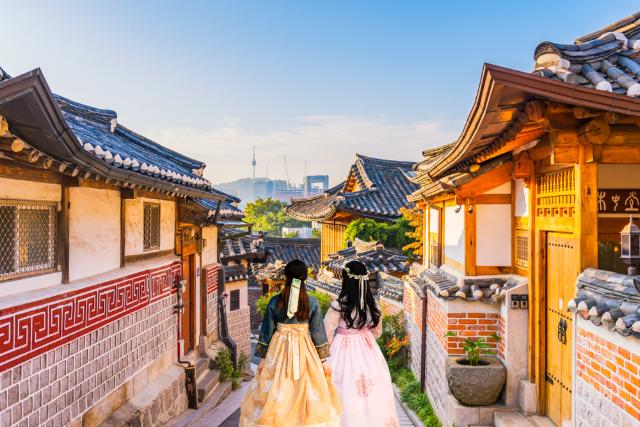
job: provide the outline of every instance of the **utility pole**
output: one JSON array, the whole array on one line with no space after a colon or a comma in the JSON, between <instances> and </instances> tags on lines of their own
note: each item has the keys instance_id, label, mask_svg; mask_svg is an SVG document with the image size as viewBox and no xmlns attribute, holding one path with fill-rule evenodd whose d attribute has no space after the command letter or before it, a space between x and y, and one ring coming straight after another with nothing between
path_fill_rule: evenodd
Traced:
<instances>
[{"instance_id":1,"label":"utility pole","mask_svg":"<svg viewBox=\"0 0 640 427\"><path fill-rule=\"evenodd\" d=\"M253 152L252 169L252 178L255 179L256 175L255 173L256 169L257 162L256 161L255 150L255 146L253 146Z\"/></svg>"}]
</instances>

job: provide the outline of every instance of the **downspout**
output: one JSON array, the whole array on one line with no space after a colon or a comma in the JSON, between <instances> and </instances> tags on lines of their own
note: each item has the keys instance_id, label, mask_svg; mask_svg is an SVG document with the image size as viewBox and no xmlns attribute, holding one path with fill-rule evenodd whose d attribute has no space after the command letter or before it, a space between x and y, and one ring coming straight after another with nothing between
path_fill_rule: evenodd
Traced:
<instances>
[{"instance_id":1,"label":"downspout","mask_svg":"<svg viewBox=\"0 0 640 427\"><path fill-rule=\"evenodd\" d=\"M427 323L428 315L427 317L428 303L428 292L426 287L422 288L421 304L422 302L421 321L422 326L421 331L421 349L420 372L420 380L421 390L425 391L426 385L426 355L427 345L426 341L427 337Z\"/></svg>"},{"instance_id":2,"label":"downspout","mask_svg":"<svg viewBox=\"0 0 640 427\"><path fill-rule=\"evenodd\" d=\"M221 285L218 289L218 304L220 324L220 338L231 352L231 357L235 367L237 367L237 347L233 339L229 336L228 327L228 323L226 313L226 298L224 276L224 271L221 267L218 272L218 283Z\"/></svg>"}]
</instances>

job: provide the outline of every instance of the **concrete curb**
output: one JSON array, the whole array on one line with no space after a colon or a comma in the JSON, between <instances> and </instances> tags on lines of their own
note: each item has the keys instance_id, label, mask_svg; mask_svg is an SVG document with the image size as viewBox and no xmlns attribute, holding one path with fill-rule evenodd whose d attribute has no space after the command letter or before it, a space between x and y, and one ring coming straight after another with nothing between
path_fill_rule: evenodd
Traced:
<instances>
[{"instance_id":1,"label":"concrete curb","mask_svg":"<svg viewBox=\"0 0 640 427\"><path fill-rule=\"evenodd\" d=\"M398 401L412 423L417 427L425 427L425 426L416 414L402 401L399 388L394 384L393 385L394 393L395 397Z\"/></svg>"}]
</instances>

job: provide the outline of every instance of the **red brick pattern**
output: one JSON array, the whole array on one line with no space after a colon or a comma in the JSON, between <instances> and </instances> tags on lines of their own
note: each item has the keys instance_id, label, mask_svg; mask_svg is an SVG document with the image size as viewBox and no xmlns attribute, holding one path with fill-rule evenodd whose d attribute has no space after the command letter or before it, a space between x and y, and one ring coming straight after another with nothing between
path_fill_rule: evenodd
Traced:
<instances>
[{"instance_id":1,"label":"red brick pattern","mask_svg":"<svg viewBox=\"0 0 640 427\"><path fill-rule=\"evenodd\" d=\"M428 295L427 308L427 323L429 331L433 332L444 348L446 348L448 339L445 335L449 329L448 328L447 314L443 305L440 300L436 298L433 294L429 293Z\"/></svg>"},{"instance_id":2,"label":"red brick pattern","mask_svg":"<svg viewBox=\"0 0 640 427\"><path fill-rule=\"evenodd\" d=\"M448 354L452 355L465 354L463 347L465 338L478 338L482 337L487 338L499 333L499 315L496 313L448 313L447 318L447 327L449 331L454 331L456 336L446 338ZM498 350L498 345L494 340L489 340L489 343L494 352Z\"/></svg>"},{"instance_id":3,"label":"red brick pattern","mask_svg":"<svg viewBox=\"0 0 640 427\"><path fill-rule=\"evenodd\" d=\"M577 333L576 352L576 375L584 380L608 400L612 402L636 419L640 421L640 355L632 353L628 350L613 343L598 335L578 327Z\"/></svg>"},{"instance_id":4,"label":"red brick pattern","mask_svg":"<svg viewBox=\"0 0 640 427\"><path fill-rule=\"evenodd\" d=\"M174 285L181 277L181 267L178 261L166 266L140 272L116 279L29 303L10 307L0 310L0 373L52 349L56 348L148 306L167 297L175 292Z\"/></svg>"},{"instance_id":5,"label":"red brick pattern","mask_svg":"<svg viewBox=\"0 0 640 427\"><path fill-rule=\"evenodd\" d=\"M210 294L216 292L218 288L218 273L221 267L220 264L213 264L205 267L206 271L207 294Z\"/></svg>"},{"instance_id":6,"label":"red brick pattern","mask_svg":"<svg viewBox=\"0 0 640 427\"><path fill-rule=\"evenodd\" d=\"M506 318L500 314L498 324L498 331L497 333L501 338L497 345L497 354L498 358L504 362L506 359L506 342L507 338L506 329Z\"/></svg>"}]
</instances>

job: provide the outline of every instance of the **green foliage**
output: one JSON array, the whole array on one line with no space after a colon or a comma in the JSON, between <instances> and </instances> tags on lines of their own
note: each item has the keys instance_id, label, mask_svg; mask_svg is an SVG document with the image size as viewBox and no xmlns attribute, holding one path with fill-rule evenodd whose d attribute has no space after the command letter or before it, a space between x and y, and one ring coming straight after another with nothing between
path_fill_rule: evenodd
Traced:
<instances>
[{"instance_id":1,"label":"green foliage","mask_svg":"<svg viewBox=\"0 0 640 427\"><path fill-rule=\"evenodd\" d=\"M332 295L314 290L311 290L307 293L318 300L323 316L325 315L333 299ZM266 312L268 304L270 300L278 292L274 292L263 295L259 297L256 303L257 311L262 318Z\"/></svg>"},{"instance_id":2,"label":"green foliage","mask_svg":"<svg viewBox=\"0 0 640 427\"><path fill-rule=\"evenodd\" d=\"M484 337L473 339L465 338L463 348L467 355L467 358L470 366L478 366L481 355L491 355L495 354L491 349L488 339ZM496 342L500 341L500 337L495 333L490 337ZM444 337L452 337L456 336L455 331L449 331Z\"/></svg>"},{"instance_id":3,"label":"green foliage","mask_svg":"<svg viewBox=\"0 0 640 427\"><path fill-rule=\"evenodd\" d=\"M400 391L400 396L402 400L410 409L414 411L426 427L441 427L441 423L437 417L427 396L421 389L420 384L415 377L412 371L406 368L391 368L391 374L393 382L397 385Z\"/></svg>"},{"instance_id":4,"label":"green foliage","mask_svg":"<svg viewBox=\"0 0 640 427\"><path fill-rule=\"evenodd\" d=\"M216 355L214 362L215 366L220 372L220 381L224 381L231 380L232 388L234 390L239 389L243 373L248 361L248 358L242 351L239 356L238 359L237 367L234 367L230 351L226 348L219 351Z\"/></svg>"},{"instance_id":5,"label":"green foliage","mask_svg":"<svg viewBox=\"0 0 640 427\"><path fill-rule=\"evenodd\" d=\"M288 238L298 238L299 236L299 232L295 231L290 231L292 232L287 232L283 233L283 237Z\"/></svg>"},{"instance_id":6,"label":"green foliage","mask_svg":"<svg viewBox=\"0 0 640 427\"><path fill-rule=\"evenodd\" d=\"M403 216L401 220L405 221L408 229L405 233L405 237L410 241L402 247L403 251L409 252L415 257L419 258L422 257L423 251L424 229L424 211L416 207L411 208L401 208L400 210Z\"/></svg>"},{"instance_id":7,"label":"green foliage","mask_svg":"<svg viewBox=\"0 0 640 427\"><path fill-rule=\"evenodd\" d=\"M259 198L254 202L248 203L245 209L245 220L254 225L254 230L267 233L273 236L282 236L282 227L300 227L307 226L307 223L293 219L284 212L285 203L271 198L263 199Z\"/></svg>"},{"instance_id":8,"label":"green foliage","mask_svg":"<svg viewBox=\"0 0 640 427\"><path fill-rule=\"evenodd\" d=\"M364 241L381 241L386 247L395 248L401 248L412 242L406 235L412 230L407 219L403 218L391 223L380 222L367 218L360 218L349 223L345 230L345 245L348 240L353 241L357 238Z\"/></svg>"},{"instance_id":9,"label":"green foliage","mask_svg":"<svg viewBox=\"0 0 640 427\"><path fill-rule=\"evenodd\" d=\"M400 368L406 364L406 348L409 343L404 327L404 316L402 312L394 315L387 315L382 317L382 334L378 339L378 343L385 358L388 364L392 368Z\"/></svg>"},{"instance_id":10,"label":"green foliage","mask_svg":"<svg viewBox=\"0 0 640 427\"><path fill-rule=\"evenodd\" d=\"M319 229L312 229L312 238L321 238L321 230Z\"/></svg>"}]
</instances>

